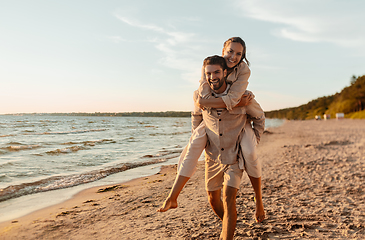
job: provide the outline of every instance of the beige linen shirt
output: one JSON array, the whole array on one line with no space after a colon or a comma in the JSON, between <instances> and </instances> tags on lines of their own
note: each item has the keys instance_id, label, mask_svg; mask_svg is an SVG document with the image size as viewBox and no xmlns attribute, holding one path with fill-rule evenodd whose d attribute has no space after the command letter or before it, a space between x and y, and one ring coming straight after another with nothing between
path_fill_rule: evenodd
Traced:
<instances>
[{"instance_id":1,"label":"beige linen shirt","mask_svg":"<svg viewBox=\"0 0 365 240\"><path fill-rule=\"evenodd\" d=\"M208 141L205 150L206 158L223 164L233 164L237 162L238 158L239 145L240 145L242 133L246 123L247 115L241 113L246 111L241 107L236 107L229 111L224 108L219 116L217 110L212 108L201 111L197 106L192 114L192 128L195 129L200 123L204 119L206 133ZM195 91L194 95L198 95L198 91Z\"/></svg>"},{"instance_id":2,"label":"beige linen shirt","mask_svg":"<svg viewBox=\"0 0 365 240\"><path fill-rule=\"evenodd\" d=\"M243 114L233 114L228 111L225 108L219 116L216 109L209 109L203 111L203 117L205 124L206 128L206 132L208 140L205 150L206 154L206 158L223 164L233 164L237 162L238 158L238 151L240 146L241 138L241 134L244 129L246 122L247 115Z\"/></svg>"},{"instance_id":3,"label":"beige linen shirt","mask_svg":"<svg viewBox=\"0 0 365 240\"><path fill-rule=\"evenodd\" d=\"M228 111L229 113L234 114L240 114L247 115L248 120L253 122L253 128L258 144L260 141L261 135L263 134L265 127L265 117L263 109L261 107L258 102L254 99L252 99L251 103L248 105L244 107L235 107L231 110ZM194 104L194 110L191 115L192 115L191 122L192 120L192 131L194 131L199 125L203 119L202 112L202 110ZM200 92L196 91L194 93L194 101L196 100ZM233 88L234 84L233 83L230 90Z\"/></svg>"}]
</instances>

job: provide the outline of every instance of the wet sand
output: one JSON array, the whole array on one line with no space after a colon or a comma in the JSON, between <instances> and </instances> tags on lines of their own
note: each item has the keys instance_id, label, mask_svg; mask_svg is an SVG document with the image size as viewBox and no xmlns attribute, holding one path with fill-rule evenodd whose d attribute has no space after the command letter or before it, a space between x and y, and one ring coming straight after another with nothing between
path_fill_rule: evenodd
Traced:
<instances>
[{"instance_id":1,"label":"wet sand","mask_svg":"<svg viewBox=\"0 0 365 240\"><path fill-rule=\"evenodd\" d=\"M264 135L258 148L259 155L263 162L263 197L267 218L260 224L254 221L254 200L253 191L246 176L243 180L237 197L238 217L235 239L365 239L365 197L363 185L365 184L365 120L346 120L308 121L287 121L282 127L270 129ZM159 174L116 185L88 189L78 194L70 200L11 221L0 223L0 239L218 239L221 228L220 220L214 214L209 205L204 187L204 164L200 162L197 171L189 181L178 199L179 207L164 213L156 212L168 194L176 175L176 165L164 166Z\"/></svg>"}]
</instances>

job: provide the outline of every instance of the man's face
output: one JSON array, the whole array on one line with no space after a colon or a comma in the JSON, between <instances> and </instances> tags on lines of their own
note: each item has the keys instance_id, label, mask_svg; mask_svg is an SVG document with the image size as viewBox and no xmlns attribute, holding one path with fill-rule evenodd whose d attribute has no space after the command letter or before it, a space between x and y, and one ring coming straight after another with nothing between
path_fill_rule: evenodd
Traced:
<instances>
[{"instance_id":1,"label":"man's face","mask_svg":"<svg viewBox=\"0 0 365 240\"><path fill-rule=\"evenodd\" d=\"M220 65L208 65L205 67L205 71L206 79L211 89L217 93L223 93L226 87L225 83L226 71L225 69L224 71Z\"/></svg>"}]
</instances>

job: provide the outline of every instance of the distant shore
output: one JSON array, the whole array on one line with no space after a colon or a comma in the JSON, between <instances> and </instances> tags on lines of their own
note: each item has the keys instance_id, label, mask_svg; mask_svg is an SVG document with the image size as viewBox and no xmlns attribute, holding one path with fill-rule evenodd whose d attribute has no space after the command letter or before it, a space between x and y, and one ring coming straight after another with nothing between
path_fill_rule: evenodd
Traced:
<instances>
[{"instance_id":1,"label":"distant shore","mask_svg":"<svg viewBox=\"0 0 365 240\"><path fill-rule=\"evenodd\" d=\"M257 238L268 239L305 239L309 238L324 239L365 239L365 194L363 188L365 181L365 120L344 120L310 121L288 121L280 127L268 129L262 138L257 150L263 162L263 195L267 218L261 225L254 222L254 210L253 191L246 176L243 181L237 198L238 220L235 239L252 239ZM179 208L163 213L156 212L169 192L176 175L176 165L164 166L159 174L154 175L115 185L88 189L78 194L72 199L57 205L35 212L24 217L0 223L0 239L155 239L217 239L221 228L220 220L215 216L209 206L204 188L204 163L200 162L197 171L189 181L178 200Z\"/></svg>"},{"instance_id":2,"label":"distant shore","mask_svg":"<svg viewBox=\"0 0 365 240\"><path fill-rule=\"evenodd\" d=\"M93 117L91 116L102 117L190 117L192 112L188 111L166 111L164 112L97 112L91 113L83 112L61 113L20 113L8 114L4 114L2 115L13 116L88 116Z\"/></svg>"}]
</instances>

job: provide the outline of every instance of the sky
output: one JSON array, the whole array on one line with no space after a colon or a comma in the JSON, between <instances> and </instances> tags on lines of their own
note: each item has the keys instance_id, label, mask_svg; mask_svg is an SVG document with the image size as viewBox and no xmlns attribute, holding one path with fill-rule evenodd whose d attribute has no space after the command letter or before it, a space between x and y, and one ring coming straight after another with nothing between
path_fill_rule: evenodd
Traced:
<instances>
[{"instance_id":1,"label":"sky","mask_svg":"<svg viewBox=\"0 0 365 240\"><path fill-rule=\"evenodd\" d=\"M191 111L193 107L192 94L197 89L204 57L221 54L224 40L239 35L246 43L251 72L248 89L254 93L257 100L265 111L299 106L317 98L334 94L350 84L351 77L365 75L365 1L359 0L203 0L196 1L182 0L110 0L106 1L86 0L0 0L0 114L19 113L92 112L184 111Z\"/></svg>"}]
</instances>

